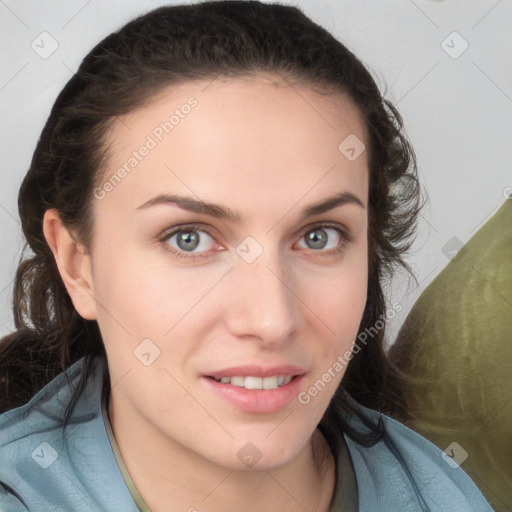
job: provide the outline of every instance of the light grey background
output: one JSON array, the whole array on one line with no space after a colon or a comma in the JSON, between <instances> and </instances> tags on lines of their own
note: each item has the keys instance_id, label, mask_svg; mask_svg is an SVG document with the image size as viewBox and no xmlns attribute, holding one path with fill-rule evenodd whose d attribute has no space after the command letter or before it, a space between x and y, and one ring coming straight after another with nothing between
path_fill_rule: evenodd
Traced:
<instances>
[{"instance_id":1,"label":"light grey background","mask_svg":"<svg viewBox=\"0 0 512 512\"><path fill-rule=\"evenodd\" d=\"M429 203L423 212L418 237L409 259L419 282L419 287L400 274L389 292L390 302L399 301L404 309L391 321L390 340L394 336L418 295L449 261L442 248L454 238L466 243L506 199L512 185L512 70L510 66L512 43L512 0L302 0L294 2L283 1L300 7L315 21L330 31L366 63L389 99L397 105L404 118L407 132L417 152L420 176L429 196ZM0 0L0 145L1 164L0 179L0 336L13 330L11 307L13 278L22 246L21 233L17 211L17 195L20 183L28 167L40 132L57 95L85 55L97 42L132 18L157 6L180 2L140 0L50 0L43 2L28 0ZM53 44L59 46L48 57Z\"/></svg>"}]
</instances>

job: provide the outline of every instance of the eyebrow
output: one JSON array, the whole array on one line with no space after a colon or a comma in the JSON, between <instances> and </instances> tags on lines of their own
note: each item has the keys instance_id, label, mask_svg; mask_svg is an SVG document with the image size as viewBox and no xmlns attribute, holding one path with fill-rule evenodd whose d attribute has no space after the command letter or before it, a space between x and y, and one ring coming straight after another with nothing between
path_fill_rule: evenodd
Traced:
<instances>
[{"instance_id":1,"label":"eyebrow","mask_svg":"<svg viewBox=\"0 0 512 512\"><path fill-rule=\"evenodd\" d=\"M195 199L190 197L173 194L159 194L137 207L137 211L157 205L174 205L191 212L207 215L215 218L236 223L242 222L243 218L240 212L236 212L224 206ZM349 204L354 204L359 206L364 209L365 207L360 199L350 192L342 192L313 204L308 206L301 211L300 220L303 220L308 217L324 213L338 207Z\"/></svg>"}]
</instances>

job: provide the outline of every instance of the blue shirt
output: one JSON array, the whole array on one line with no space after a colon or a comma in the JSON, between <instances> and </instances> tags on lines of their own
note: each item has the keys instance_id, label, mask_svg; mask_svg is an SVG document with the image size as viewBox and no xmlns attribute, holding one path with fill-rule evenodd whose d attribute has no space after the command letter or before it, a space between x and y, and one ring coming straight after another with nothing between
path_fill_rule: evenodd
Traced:
<instances>
[{"instance_id":1,"label":"blue shirt","mask_svg":"<svg viewBox=\"0 0 512 512\"><path fill-rule=\"evenodd\" d=\"M0 415L0 512L59 512L134 512L148 510L129 477L110 429L106 408L102 401L103 361L98 358L93 377L80 396L67 427L63 427L64 412L81 373L83 362L82 358L40 390L28 403ZM493 511L476 486L460 467L429 441L391 418L356 404L376 425L380 419L385 430L383 438L372 447L364 447L345 435L340 445L348 449L337 454L340 471L336 487L338 491L330 512L350 510L361 512L402 512L431 511L462 512L466 511L483 512ZM353 427L362 432L369 431L357 417L352 416L347 419ZM351 476L355 492L350 493Z\"/></svg>"}]
</instances>

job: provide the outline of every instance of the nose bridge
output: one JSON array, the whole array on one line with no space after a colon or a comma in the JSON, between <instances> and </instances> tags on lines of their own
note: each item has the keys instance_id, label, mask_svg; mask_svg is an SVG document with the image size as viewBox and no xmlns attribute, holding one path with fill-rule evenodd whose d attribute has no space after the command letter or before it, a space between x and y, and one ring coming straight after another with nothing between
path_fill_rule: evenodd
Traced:
<instances>
[{"instance_id":1,"label":"nose bridge","mask_svg":"<svg viewBox=\"0 0 512 512\"><path fill-rule=\"evenodd\" d=\"M254 260L256 248L254 242L248 241L249 246L240 245L233 275L234 283L232 296L229 300L228 315L229 327L234 335L240 336L251 335L260 338L261 342L268 344L275 344L283 341L290 336L296 327L297 311L297 299L293 293L292 275L279 253L278 249L261 248L260 253ZM239 251L245 249L250 249L245 253ZM252 251L251 258L245 256Z\"/></svg>"}]
</instances>

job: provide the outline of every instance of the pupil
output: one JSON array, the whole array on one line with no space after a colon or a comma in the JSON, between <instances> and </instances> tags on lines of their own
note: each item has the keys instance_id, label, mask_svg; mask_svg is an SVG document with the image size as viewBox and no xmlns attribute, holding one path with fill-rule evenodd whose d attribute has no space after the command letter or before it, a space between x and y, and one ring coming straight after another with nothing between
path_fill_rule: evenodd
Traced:
<instances>
[{"instance_id":1,"label":"pupil","mask_svg":"<svg viewBox=\"0 0 512 512\"><path fill-rule=\"evenodd\" d=\"M178 244L181 249L187 250L192 248L193 249L197 247L199 242L199 238L196 232L182 232L178 237Z\"/></svg>"},{"instance_id":2,"label":"pupil","mask_svg":"<svg viewBox=\"0 0 512 512\"><path fill-rule=\"evenodd\" d=\"M308 241L311 242L314 248L322 248L325 246L327 239L326 231L320 228L310 232L308 237Z\"/></svg>"}]
</instances>

